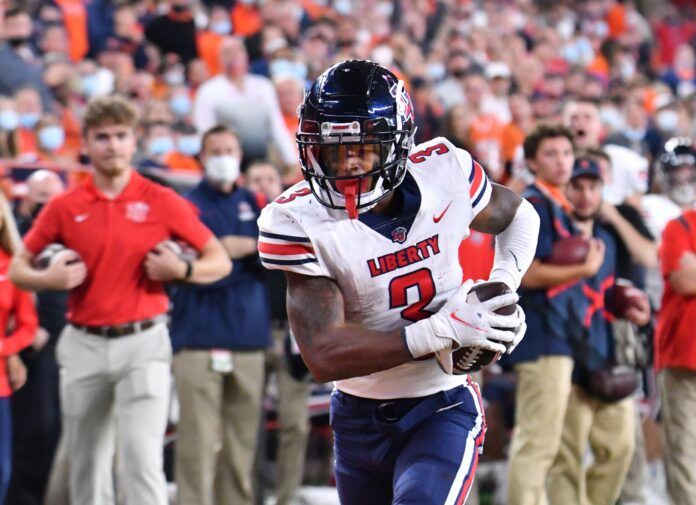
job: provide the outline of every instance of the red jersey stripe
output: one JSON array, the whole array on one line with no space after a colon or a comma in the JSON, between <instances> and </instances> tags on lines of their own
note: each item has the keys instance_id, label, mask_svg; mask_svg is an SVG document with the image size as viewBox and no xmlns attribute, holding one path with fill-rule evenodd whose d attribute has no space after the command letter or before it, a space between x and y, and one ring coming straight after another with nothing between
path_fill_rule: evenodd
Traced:
<instances>
[{"instance_id":1,"label":"red jersey stripe","mask_svg":"<svg viewBox=\"0 0 696 505\"><path fill-rule=\"evenodd\" d=\"M283 255L313 254L315 254L312 245L296 244L276 244L258 241L258 248L259 252L268 254Z\"/></svg>"},{"instance_id":2,"label":"red jersey stripe","mask_svg":"<svg viewBox=\"0 0 696 505\"><path fill-rule=\"evenodd\" d=\"M472 170L474 170L474 178L470 186L470 197L472 200L480 188L482 182L484 177L484 173L482 168L478 162L473 161L473 165Z\"/></svg>"}]
</instances>

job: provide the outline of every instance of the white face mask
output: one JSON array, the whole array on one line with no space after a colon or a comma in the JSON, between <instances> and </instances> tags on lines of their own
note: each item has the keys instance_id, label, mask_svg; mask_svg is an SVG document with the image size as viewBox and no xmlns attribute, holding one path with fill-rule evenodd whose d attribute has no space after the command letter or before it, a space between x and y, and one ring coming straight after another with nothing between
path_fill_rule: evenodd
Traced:
<instances>
[{"instance_id":1,"label":"white face mask","mask_svg":"<svg viewBox=\"0 0 696 505\"><path fill-rule=\"evenodd\" d=\"M205 162L205 172L207 179L214 183L225 184L234 183L240 175L240 160L238 157L230 155L223 155L221 156L212 156L207 158Z\"/></svg>"},{"instance_id":2,"label":"white face mask","mask_svg":"<svg viewBox=\"0 0 696 505\"><path fill-rule=\"evenodd\" d=\"M677 112L673 110L665 110L658 112L655 119L657 127L662 131L667 132L672 132L676 130L678 125L679 118Z\"/></svg>"}]
</instances>

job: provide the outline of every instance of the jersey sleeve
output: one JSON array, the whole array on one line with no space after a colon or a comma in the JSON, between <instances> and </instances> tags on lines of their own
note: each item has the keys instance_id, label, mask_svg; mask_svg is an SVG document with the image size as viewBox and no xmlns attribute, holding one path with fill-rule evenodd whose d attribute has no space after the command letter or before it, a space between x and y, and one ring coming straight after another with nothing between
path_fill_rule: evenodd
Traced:
<instances>
[{"instance_id":1,"label":"jersey sleeve","mask_svg":"<svg viewBox=\"0 0 696 505\"><path fill-rule=\"evenodd\" d=\"M60 226L59 209L56 203L56 198L48 203L46 207L40 212L24 239L24 243L25 247L31 254L36 255L41 251L49 244L56 242L61 242Z\"/></svg>"},{"instance_id":2,"label":"jersey sleeve","mask_svg":"<svg viewBox=\"0 0 696 505\"><path fill-rule=\"evenodd\" d=\"M680 218L670 221L665 228L663 233L660 254L662 275L666 278L673 272L679 269L681 259L684 253L690 250L689 241L689 224L683 216Z\"/></svg>"},{"instance_id":3,"label":"jersey sleeve","mask_svg":"<svg viewBox=\"0 0 696 505\"><path fill-rule=\"evenodd\" d=\"M168 190L165 194L167 211L168 225L171 235L175 237L183 240L200 252L208 241L213 237L213 233L205 226L198 216L198 209L190 202L172 191Z\"/></svg>"},{"instance_id":4,"label":"jersey sleeve","mask_svg":"<svg viewBox=\"0 0 696 505\"><path fill-rule=\"evenodd\" d=\"M470 200L474 217L487 206L491 198L492 188L487 176L481 165L466 151L462 149L454 147L454 151L458 162L464 172L467 181Z\"/></svg>"},{"instance_id":5,"label":"jersey sleeve","mask_svg":"<svg viewBox=\"0 0 696 505\"><path fill-rule=\"evenodd\" d=\"M259 231L258 249L261 262L265 268L283 270L305 275L331 277L328 270L319 256L307 234L299 223L290 215L279 208L278 204L270 204L264 208L258 221Z\"/></svg>"}]
</instances>

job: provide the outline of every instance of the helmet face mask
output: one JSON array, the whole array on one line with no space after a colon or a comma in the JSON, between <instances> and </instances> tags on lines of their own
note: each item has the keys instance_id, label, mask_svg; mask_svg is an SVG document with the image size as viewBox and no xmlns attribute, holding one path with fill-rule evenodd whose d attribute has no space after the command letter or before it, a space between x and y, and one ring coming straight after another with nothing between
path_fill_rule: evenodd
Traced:
<instances>
[{"instance_id":1,"label":"helmet face mask","mask_svg":"<svg viewBox=\"0 0 696 505\"><path fill-rule=\"evenodd\" d=\"M300 109L300 124L297 138L303 174L318 201L329 208L346 210L351 218L356 218L358 213L367 211L389 195L404 179L406 168L406 159L413 143L414 128L410 102L401 82L388 70L372 62L353 60L332 67L316 80ZM332 89L343 88L332 101ZM409 105L407 114L405 104Z\"/></svg>"}]
</instances>

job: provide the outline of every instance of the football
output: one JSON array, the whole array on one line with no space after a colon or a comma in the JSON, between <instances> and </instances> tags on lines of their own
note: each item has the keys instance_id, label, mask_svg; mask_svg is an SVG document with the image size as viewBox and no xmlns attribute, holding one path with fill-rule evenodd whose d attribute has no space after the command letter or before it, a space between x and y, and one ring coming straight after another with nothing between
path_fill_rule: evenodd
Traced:
<instances>
[{"instance_id":1,"label":"football","mask_svg":"<svg viewBox=\"0 0 696 505\"><path fill-rule=\"evenodd\" d=\"M563 266L580 264L584 262L589 251L589 241L583 237L578 235L575 235L560 239L554 243L551 255L545 262L550 264Z\"/></svg>"},{"instance_id":2,"label":"football","mask_svg":"<svg viewBox=\"0 0 696 505\"><path fill-rule=\"evenodd\" d=\"M169 239L160 243L172 251L182 260L189 261L195 261L199 257L199 253L195 249L185 242L179 240L175 240Z\"/></svg>"},{"instance_id":3,"label":"football","mask_svg":"<svg viewBox=\"0 0 696 505\"><path fill-rule=\"evenodd\" d=\"M32 266L37 269L42 270L46 269L56 261L66 258L71 258L66 262L69 264L79 263L82 260L77 252L59 243L51 243L32 259Z\"/></svg>"},{"instance_id":4,"label":"football","mask_svg":"<svg viewBox=\"0 0 696 505\"><path fill-rule=\"evenodd\" d=\"M486 349L471 347L460 347L452 352L452 358L453 364L452 373L455 375L461 375L478 371L497 361L500 357L500 353ZM505 284L501 282L487 282L474 286L467 296L467 301L484 301L511 292L510 288ZM498 315L513 315L516 311L516 304L511 304L500 308L495 311Z\"/></svg>"},{"instance_id":5,"label":"football","mask_svg":"<svg viewBox=\"0 0 696 505\"><path fill-rule=\"evenodd\" d=\"M642 301L647 299L647 295L641 290L634 286L632 282L626 279L616 279L607 305L609 310L619 319L625 319L627 313L630 308L640 308Z\"/></svg>"}]
</instances>

